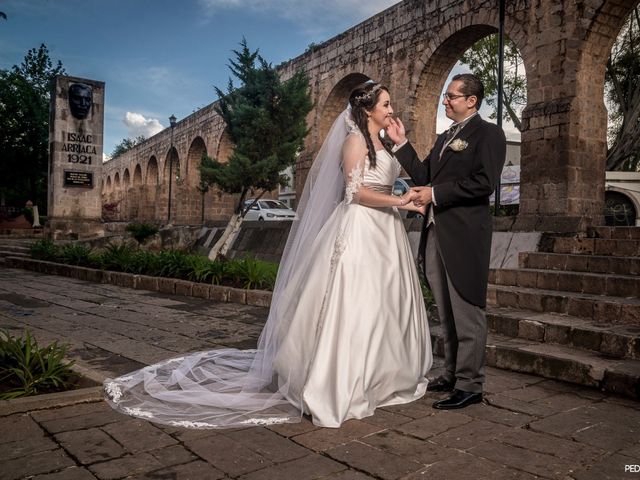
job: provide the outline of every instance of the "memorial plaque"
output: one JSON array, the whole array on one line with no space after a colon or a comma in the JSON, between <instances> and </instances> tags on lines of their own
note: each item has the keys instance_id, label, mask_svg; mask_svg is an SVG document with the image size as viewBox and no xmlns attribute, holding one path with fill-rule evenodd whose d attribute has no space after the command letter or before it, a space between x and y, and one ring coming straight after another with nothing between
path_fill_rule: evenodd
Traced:
<instances>
[{"instance_id":1,"label":"memorial plaque","mask_svg":"<svg viewBox=\"0 0 640 480\"><path fill-rule=\"evenodd\" d=\"M64 185L71 187L78 187L93 188L93 173L89 172L71 171L64 170Z\"/></svg>"}]
</instances>

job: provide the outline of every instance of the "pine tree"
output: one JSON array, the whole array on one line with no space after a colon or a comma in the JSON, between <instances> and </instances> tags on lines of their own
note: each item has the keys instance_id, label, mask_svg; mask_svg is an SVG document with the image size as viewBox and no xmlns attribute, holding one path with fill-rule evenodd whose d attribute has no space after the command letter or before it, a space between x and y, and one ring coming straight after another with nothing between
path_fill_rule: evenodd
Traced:
<instances>
[{"instance_id":1,"label":"pine tree","mask_svg":"<svg viewBox=\"0 0 640 480\"><path fill-rule=\"evenodd\" d=\"M226 163L205 156L200 167L201 177L207 186L215 185L224 192L239 195L234 215L230 221L222 238L210 253L210 257L224 255L249 208L243 205L249 191L258 191L257 199L265 193L286 185L287 177L281 173L288 167L294 165L297 156L304 146L304 139L308 132L306 117L312 107L309 91L309 83L306 74L300 70L286 81L281 80L276 69L255 51L250 50L244 38L239 51L234 50L235 59L230 59L230 71L241 83L236 87L230 78L227 93L216 87L219 100L214 110L225 120L228 134L235 149Z\"/></svg>"}]
</instances>

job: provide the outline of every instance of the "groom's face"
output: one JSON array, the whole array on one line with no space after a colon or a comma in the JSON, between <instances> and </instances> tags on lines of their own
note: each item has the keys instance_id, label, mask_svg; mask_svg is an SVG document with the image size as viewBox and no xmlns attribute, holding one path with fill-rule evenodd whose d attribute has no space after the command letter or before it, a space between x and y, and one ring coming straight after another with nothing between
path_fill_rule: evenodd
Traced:
<instances>
[{"instance_id":1,"label":"groom's face","mask_svg":"<svg viewBox=\"0 0 640 480\"><path fill-rule=\"evenodd\" d=\"M447 117L455 122L460 122L476 111L477 97L465 95L462 91L464 85L462 81L458 80L450 82L444 95L443 104L445 107L445 112Z\"/></svg>"}]
</instances>

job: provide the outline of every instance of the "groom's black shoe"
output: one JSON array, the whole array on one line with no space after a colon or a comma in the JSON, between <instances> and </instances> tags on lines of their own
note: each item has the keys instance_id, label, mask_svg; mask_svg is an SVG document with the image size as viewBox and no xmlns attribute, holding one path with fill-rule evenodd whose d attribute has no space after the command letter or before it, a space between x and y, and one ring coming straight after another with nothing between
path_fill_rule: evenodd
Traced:
<instances>
[{"instance_id":1,"label":"groom's black shoe","mask_svg":"<svg viewBox=\"0 0 640 480\"><path fill-rule=\"evenodd\" d=\"M455 389L450 397L436 402L433 404L433 408L442 410L457 409L461 409L473 404L480 403L483 398L483 394L463 391L461 390Z\"/></svg>"},{"instance_id":2,"label":"groom's black shoe","mask_svg":"<svg viewBox=\"0 0 640 480\"><path fill-rule=\"evenodd\" d=\"M427 391L434 392L449 392L454 391L455 381L450 381L441 376L436 378L428 381L427 387Z\"/></svg>"}]
</instances>

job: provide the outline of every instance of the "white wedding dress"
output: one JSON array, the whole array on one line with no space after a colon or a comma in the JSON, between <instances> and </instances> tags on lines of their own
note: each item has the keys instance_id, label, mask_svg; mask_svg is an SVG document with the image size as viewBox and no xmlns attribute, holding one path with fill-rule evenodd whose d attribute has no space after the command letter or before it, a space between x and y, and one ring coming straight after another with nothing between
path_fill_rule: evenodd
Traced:
<instances>
[{"instance_id":1,"label":"white wedding dress","mask_svg":"<svg viewBox=\"0 0 640 480\"><path fill-rule=\"evenodd\" d=\"M339 152L345 136L354 130L346 110L333 126L328 138L337 138L329 151L324 151L324 166L309 175L310 195L303 194L300 212L308 201L307 212L299 225L294 224L280 269L269 316L256 350L217 349L168 360L121 377L105 381L106 398L112 407L126 414L165 424L195 428L223 428L299 421L302 414L309 414L317 426L338 427L347 419L369 417L377 407L410 402L424 395L427 384L426 375L433 363L427 316L415 264L401 217L395 208L371 208L357 203L353 196L361 186L389 194L401 168L397 160L384 150L377 152L377 167L370 168L368 157L350 169L345 183Z\"/></svg>"}]
</instances>

